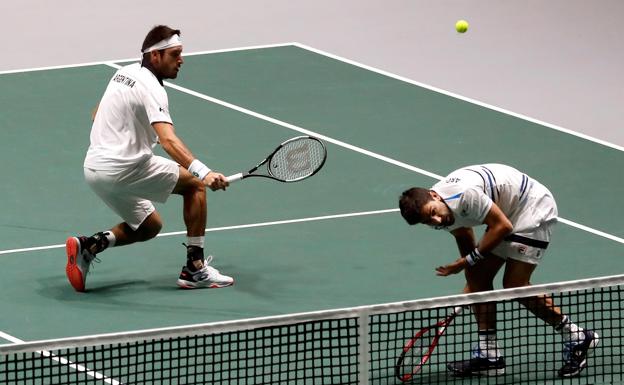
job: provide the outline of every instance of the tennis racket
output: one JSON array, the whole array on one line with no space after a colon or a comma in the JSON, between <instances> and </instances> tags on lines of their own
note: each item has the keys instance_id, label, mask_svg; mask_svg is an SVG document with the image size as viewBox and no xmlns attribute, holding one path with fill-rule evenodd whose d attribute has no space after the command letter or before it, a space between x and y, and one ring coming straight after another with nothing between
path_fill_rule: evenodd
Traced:
<instances>
[{"instance_id":1,"label":"tennis racket","mask_svg":"<svg viewBox=\"0 0 624 385\"><path fill-rule=\"evenodd\" d=\"M395 368L395 374L397 378L403 382L410 381L422 368L429 360L440 339L456 316L462 312L463 307L458 306L444 319L430 326L424 328L417 332L405 345L397 361Z\"/></svg>"},{"instance_id":2,"label":"tennis racket","mask_svg":"<svg viewBox=\"0 0 624 385\"><path fill-rule=\"evenodd\" d=\"M288 140L280 144L273 152L257 165L246 172L239 173L226 177L229 183L250 177L261 177L268 178L282 182L296 182L307 178L315 174L321 169L325 162L327 156L327 152L324 144L319 139L309 136L300 136Z\"/></svg>"}]
</instances>

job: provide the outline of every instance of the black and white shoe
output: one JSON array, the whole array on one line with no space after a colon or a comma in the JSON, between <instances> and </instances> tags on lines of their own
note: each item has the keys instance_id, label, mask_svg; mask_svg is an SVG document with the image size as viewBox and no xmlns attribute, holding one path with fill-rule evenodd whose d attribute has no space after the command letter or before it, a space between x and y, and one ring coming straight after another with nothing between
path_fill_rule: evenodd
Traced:
<instances>
[{"instance_id":1,"label":"black and white shoe","mask_svg":"<svg viewBox=\"0 0 624 385\"><path fill-rule=\"evenodd\" d=\"M212 259L212 256L208 256L203 262L203 267L196 271L192 271L186 266L184 266L177 281L177 285L182 288L188 289L203 288L220 288L233 285L234 281L233 278L222 274L215 268L209 265Z\"/></svg>"},{"instance_id":2,"label":"black and white shoe","mask_svg":"<svg viewBox=\"0 0 624 385\"><path fill-rule=\"evenodd\" d=\"M488 358L484 357L479 348L475 347L472 352L472 357L468 360L458 361L452 362L447 364L447 368L453 375L462 377L467 376L496 376L505 374L505 368L506 366L504 358L502 356L495 358Z\"/></svg>"},{"instance_id":3,"label":"black and white shoe","mask_svg":"<svg viewBox=\"0 0 624 385\"><path fill-rule=\"evenodd\" d=\"M583 332L585 337L583 341L572 341L564 343L563 357L564 361L564 366L558 370L558 375L561 377L573 377L579 375L583 369L587 366L587 357L592 353L594 348L599 344L599 334L590 330L584 330Z\"/></svg>"}]
</instances>

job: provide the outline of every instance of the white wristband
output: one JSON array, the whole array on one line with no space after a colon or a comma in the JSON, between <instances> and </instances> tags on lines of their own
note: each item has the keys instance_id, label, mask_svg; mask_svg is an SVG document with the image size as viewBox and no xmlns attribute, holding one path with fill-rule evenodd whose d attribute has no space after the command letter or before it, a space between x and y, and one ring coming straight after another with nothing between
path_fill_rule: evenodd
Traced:
<instances>
[{"instance_id":1,"label":"white wristband","mask_svg":"<svg viewBox=\"0 0 624 385\"><path fill-rule=\"evenodd\" d=\"M476 248L467 255L465 257L470 266L474 266L477 262L485 258L484 257L479 251L478 248Z\"/></svg>"},{"instance_id":2,"label":"white wristband","mask_svg":"<svg viewBox=\"0 0 624 385\"><path fill-rule=\"evenodd\" d=\"M188 168L188 171L193 175L201 180L203 180L208 173L211 172L211 169L207 167L207 166L197 159L194 159L191 163Z\"/></svg>"}]
</instances>

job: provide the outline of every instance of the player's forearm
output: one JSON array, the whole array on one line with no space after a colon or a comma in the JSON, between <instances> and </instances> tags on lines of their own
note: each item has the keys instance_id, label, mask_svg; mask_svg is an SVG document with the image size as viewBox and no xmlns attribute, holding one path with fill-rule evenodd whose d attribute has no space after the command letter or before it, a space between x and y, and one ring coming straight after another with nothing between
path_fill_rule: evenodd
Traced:
<instances>
[{"instance_id":1,"label":"player's forearm","mask_svg":"<svg viewBox=\"0 0 624 385\"><path fill-rule=\"evenodd\" d=\"M504 237L510 234L513 230L513 226L511 222L507 217L500 209L497 205L493 203L491 208L485 218L484 223L489 227L481 239L478 245L478 252L482 254L492 251L499 243L503 241Z\"/></svg>"},{"instance_id":2,"label":"player's forearm","mask_svg":"<svg viewBox=\"0 0 624 385\"><path fill-rule=\"evenodd\" d=\"M469 228L461 228L451 232L455 239L460 255L461 256L465 256L476 247L476 243L473 230Z\"/></svg>"},{"instance_id":3,"label":"player's forearm","mask_svg":"<svg viewBox=\"0 0 624 385\"><path fill-rule=\"evenodd\" d=\"M151 124L159 138L159 142L167 154L175 161L182 166L188 169L192 161L195 159L192 153L184 143L177 137L173 124L166 122L155 122Z\"/></svg>"},{"instance_id":4,"label":"player's forearm","mask_svg":"<svg viewBox=\"0 0 624 385\"><path fill-rule=\"evenodd\" d=\"M456 238L456 241L460 256L464 256L471 252L476 246L474 239L471 238L469 239L464 238L460 239Z\"/></svg>"},{"instance_id":5,"label":"player's forearm","mask_svg":"<svg viewBox=\"0 0 624 385\"><path fill-rule=\"evenodd\" d=\"M472 266L484 259L486 255L494 249L499 243L503 241L504 237L510 233L513 228L511 223L504 217L499 221L490 221L488 229L480 240L478 245L470 250L466 251L463 250L463 258L467 264Z\"/></svg>"},{"instance_id":6,"label":"player's forearm","mask_svg":"<svg viewBox=\"0 0 624 385\"><path fill-rule=\"evenodd\" d=\"M191 163L195 158L191 152L188 148L179 138L175 137L170 137L166 138L161 138L161 145L165 152L175 161L182 166L188 169L188 168Z\"/></svg>"},{"instance_id":7,"label":"player's forearm","mask_svg":"<svg viewBox=\"0 0 624 385\"><path fill-rule=\"evenodd\" d=\"M503 241L504 238L511 233L513 228L510 223L500 223L495 226L491 226L481 239L478 245L478 249L481 254L490 252Z\"/></svg>"}]
</instances>

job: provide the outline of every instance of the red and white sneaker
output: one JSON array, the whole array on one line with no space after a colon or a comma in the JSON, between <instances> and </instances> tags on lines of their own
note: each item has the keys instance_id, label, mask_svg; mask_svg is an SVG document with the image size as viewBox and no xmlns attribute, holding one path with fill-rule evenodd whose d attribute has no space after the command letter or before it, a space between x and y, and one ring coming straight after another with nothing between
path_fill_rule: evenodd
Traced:
<instances>
[{"instance_id":1,"label":"red and white sneaker","mask_svg":"<svg viewBox=\"0 0 624 385\"><path fill-rule=\"evenodd\" d=\"M233 285L234 281L233 278L222 274L215 268L209 265L213 257L209 255L203 262L203 268L193 272L186 266L184 266L177 281L177 285L182 288L188 289L205 288L220 288Z\"/></svg>"},{"instance_id":2,"label":"red and white sneaker","mask_svg":"<svg viewBox=\"0 0 624 385\"><path fill-rule=\"evenodd\" d=\"M67 278L74 289L79 292L84 292L85 290L86 277L89 271L91 262L97 257L87 249L86 245L88 238L83 236L79 237L69 237L66 241L66 252L68 260L67 259L66 272Z\"/></svg>"}]
</instances>

